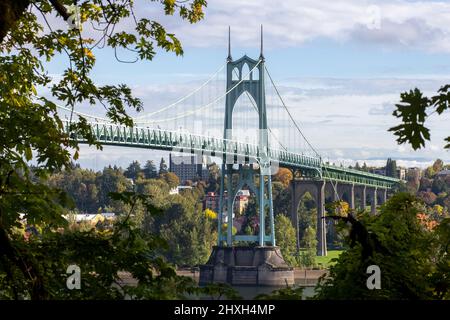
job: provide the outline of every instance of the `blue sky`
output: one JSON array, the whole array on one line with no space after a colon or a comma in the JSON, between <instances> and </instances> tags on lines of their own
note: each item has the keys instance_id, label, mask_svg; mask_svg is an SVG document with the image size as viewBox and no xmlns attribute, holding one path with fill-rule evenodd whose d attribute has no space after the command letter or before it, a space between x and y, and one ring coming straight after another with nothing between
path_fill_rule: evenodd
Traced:
<instances>
[{"instance_id":1,"label":"blue sky","mask_svg":"<svg viewBox=\"0 0 450 320\"><path fill-rule=\"evenodd\" d=\"M443 150L443 138L450 135L450 115L429 117L432 140L424 150L414 152L407 146L398 146L392 134L386 130L398 122L391 114L400 92L417 86L430 95L450 79L450 1L375 1L353 0L331 1L290 0L280 1L258 0L210 0L204 20L195 25L170 17L164 17L160 6L139 1L139 15L157 19L171 32L175 33L182 41L185 53L183 57L159 51L153 61L133 64L121 64L116 61L112 52L104 49L95 51L98 62L93 76L98 83L126 83L135 89L135 94L144 101L145 111L155 110L167 103L169 97L175 99L186 94L186 90L193 89L224 63L227 53L227 29L231 25L233 58L238 58L245 53L256 58L259 54L259 25L264 24L264 51L267 65L290 109L307 135L319 151L331 160L347 163L357 160L382 165L387 157L392 157L405 166L425 166L438 157L450 163L450 153ZM159 152L106 147L102 153L83 147L80 159L82 165L98 169L109 163L125 166L134 159L144 162L161 156ZM51 72L56 75L61 71L62 63L50 65Z\"/></svg>"}]
</instances>

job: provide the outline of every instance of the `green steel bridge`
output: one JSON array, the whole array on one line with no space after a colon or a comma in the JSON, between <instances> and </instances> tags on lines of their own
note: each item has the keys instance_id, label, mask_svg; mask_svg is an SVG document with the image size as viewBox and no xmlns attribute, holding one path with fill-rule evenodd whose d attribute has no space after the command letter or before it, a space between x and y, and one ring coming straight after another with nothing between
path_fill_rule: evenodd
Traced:
<instances>
[{"instance_id":1,"label":"green steel bridge","mask_svg":"<svg viewBox=\"0 0 450 320\"><path fill-rule=\"evenodd\" d=\"M267 169L280 167L289 168L295 174L292 183L292 219L296 227L297 207L301 196L307 189L313 194L317 204L317 234L319 255L326 255L325 198L326 189L332 186L335 200L339 199L346 194L350 207L355 209L355 195L360 194L361 206L365 210L367 192L371 200L372 212L376 211L377 201L382 191L382 202L386 201L386 191L394 186L400 180L389 177L325 163L320 155L306 138L294 117L286 105L265 64L261 33L261 52L258 59L252 59L246 55L236 60L231 57L230 40L228 46L228 56L225 64L211 78L196 89L177 101L158 110L133 118L134 127L113 124L110 120L94 115L85 114L60 106L60 110L70 111L70 120L75 122L77 116L89 122L94 138L103 145L150 149L210 156L222 159L218 217L219 246L232 246L234 241L248 241L258 243L260 247L276 245L275 239L271 176L274 172ZM232 234L233 211L235 196L244 186L256 195L260 227L257 235L236 235ZM257 122L256 142L250 142L235 133L240 125L246 125L251 122ZM242 97L246 99L251 112L256 115L255 119L246 118L234 107L239 106ZM69 137L81 143L87 142L83 137L69 131L69 120L62 122ZM272 122L283 129L287 141L282 141L273 131ZM214 84L223 69L225 76L223 85ZM218 123L219 135L210 134L209 129ZM283 116L287 118L286 124L280 126ZM214 90L219 90L219 96L212 94ZM224 119L217 121L218 115L222 115ZM199 129L194 126L199 123L203 126ZM209 99L203 104L203 98ZM226 227L226 233L221 230ZM225 180L233 183L224 183Z\"/></svg>"}]
</instances>

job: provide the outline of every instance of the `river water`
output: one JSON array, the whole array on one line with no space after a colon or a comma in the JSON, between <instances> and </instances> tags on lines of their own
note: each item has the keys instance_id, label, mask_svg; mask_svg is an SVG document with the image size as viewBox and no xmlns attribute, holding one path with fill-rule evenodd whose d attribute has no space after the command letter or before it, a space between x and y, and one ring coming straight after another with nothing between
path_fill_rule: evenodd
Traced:
<instances>
[{"instance_id":1,"label":"river water","mask_svg":"<svg viewBox=\"0 0 450 320\"><path fill-rule=\"evenodd\" d=\"M257 295L262 294L268 294L274 291L275 290L280 289L280 287L258 286L233 286L233 288L237 291L243 299L254 299ZM303 288L303 299L305 299L313 296L314 294L315 287L311 286L308 286Z\"/></svg>"}]
</instances>

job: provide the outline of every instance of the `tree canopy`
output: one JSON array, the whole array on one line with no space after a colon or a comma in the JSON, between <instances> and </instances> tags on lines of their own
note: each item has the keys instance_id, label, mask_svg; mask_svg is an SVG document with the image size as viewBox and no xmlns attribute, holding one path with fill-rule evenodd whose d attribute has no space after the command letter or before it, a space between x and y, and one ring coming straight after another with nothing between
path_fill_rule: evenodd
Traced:
<instances>
[{"instance_id":1,"label":"tree canopy","mask_svg":"<svg viewBox=\"0 0 450 320\"><path fill-rule=\"evenodd\" d=\"M340 255L335 265L331 266L329 276L321 280L316 298L323 299L449 299L450 290L449 273L449 239L450 233L449 218L445 218L441 222L430 227L422 217L420 202L414 196L404 193L397 193L386 204L381 207L379 215L360 214L357 219L350 214L346 217L338 217L339 221L350 223L350 231L347 240L349 248ZM366 283L368 277L367 268L371 265L379 266L381 273L381 290L368 290Z\"/></svg>"}]
</instances>

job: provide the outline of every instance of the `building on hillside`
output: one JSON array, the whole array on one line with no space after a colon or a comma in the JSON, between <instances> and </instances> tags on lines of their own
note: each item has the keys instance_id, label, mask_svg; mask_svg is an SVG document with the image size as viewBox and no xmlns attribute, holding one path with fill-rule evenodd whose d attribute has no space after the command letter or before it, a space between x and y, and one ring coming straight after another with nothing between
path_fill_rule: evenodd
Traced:
<instances>
[{"instance_id":1,"label":"building on hillside","mask_svg":"<svg viewBox=\"0 0 450 320\"><path fill-rule=\"evenodd\" d=\"M217 193L213 192L208 192L205 197L203 205L204 209L210 209L216 212L218 212L219 208L219 203L218 199L219 197Z\"/></svg>"},{"instance_id":2,"label":"building on hillside","mask_svg":"<svg viewBox=\"0 0 450 320\"><path fill-rule=\"evenodd\" d=\"M402 180L405 180L406 178L406 168L401 167L397 167L397 177Z\"/></svg>"},{"instance_id":3,"label":"building on hillside","mask_svg":"<svg viewBox=\"0 0 450 320\"><path fill-rule=\"evenodd\" d=\"M248 204L250 194L249 190L240 190L237 194L234 201L234 212L240 214L244 212ZM214 192L208 192L205 197L204 204L204 209L210 209L216 212L220 211L219 210L219 203L220 197L218 193ZM227 201L228 197L226 190L224 193L224 205Z\"/></svg>"},{"instance_id":4,"label":"building on hillside","mask_svg":"<svg viewBox=\"0 0 450 320\"><path fill-rule=\"evenodd\" d=\"M169 193L170 195L179 194L181 190L191 190L192 188L192 186L178 186L173 188L169 191Z\"/></svg>"},{"instance_id":5,"label":"building on hillside","mask_svg":"<svg viewBox=\"0 0 450 320\"><path fill-rule=\"evenodd\" d=\"M383 168L375 168L371 170L371 173L382 175L386 176L384 175L386 175L386 170L383 166Z\"/></svg>"},{"instance_id":6,"label":"building on hillside","mask_svg":"<svg viewBox=\"0 0 450 320\"><path fill-rule=\"evenodd\" d=\"M107 212L106 213L88 214L76 214L75 216L75 220L77 223L84 222L82 221L87 222L94 226L99 222L110 221L112 221L116 219L116 217L115 213ZM68 218L69 217L65 216L67 220Z\"/></svg>"},{"instance_id":7,"label":"building on hillside","mask_svg":"<svg viewBox=\"0 0 450 320\"><path fill-rule=\"evenodd\" d=\"M177 175L180 180L180 183L183 184L189 180L194 181L199 179L203 180L207 180L209 176L209 172L206 166L203 157L200 159L195 155L191 155L187 156L185 155L177 156L170 153L169 158L169 171Z\"/></svg>"},{"instance_id":8,"label":"building on hillside","mask_svg":"<svg viewBox=\"0 0 450 320\"><path fill-rule=\"evenodd\" d=\"M248 204L249 200L250 193L249 190L240 190L237 194L235 199L234 206L234 211L240 214L242 214L245 210Z\"/></svg>"},{"instance_id":9,"label":"building on hillside","mask_svg":"<svg viewBox=\"0 0 450 320\"><path fill-rule=\"evenodd\" d=\"M415 177L420 179L422 176L422 169L417 167L411 167L406 170L406 175L408 176Z\"/></svg>"},{"instance_id":10,"label":"building on hillside","mask_svg":"<svg viewBox=\"0 0 450 320\"><path fill-rule=\"evenodd\" d=\"M440 177L443 177L450 176L450 171L449 169L446 169L439 171L436 175Z\"/></svg>"}]
</instances>

